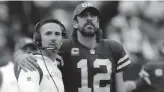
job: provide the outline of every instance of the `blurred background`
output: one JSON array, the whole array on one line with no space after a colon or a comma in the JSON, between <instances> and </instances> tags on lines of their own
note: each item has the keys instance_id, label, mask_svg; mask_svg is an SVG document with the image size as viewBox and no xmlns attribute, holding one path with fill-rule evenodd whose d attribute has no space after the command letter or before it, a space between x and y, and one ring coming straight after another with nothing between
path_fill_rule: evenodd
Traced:
<instances>
[{"instance_id":1,"label":"blurred background","mask_svg":"<svg viewBox=\"0 0 164 92\"><path fill-rule=\"evenodd\" d=\"M131 67L125 71L124 76L124 80L135 80L139 76L138 74L142 65L151 60L162 59L164 50L164 40L163 42L164 36L164 2L160 1L103 1L90 1L95 4L99 9L101 13L101 21L100 25L104 33L103 38L109 39L116 40L123 44L124 47L129 55L132 62L133 67ZM73 11L76 5L84 1L1 1L0 4L0 66L5 66L9 61L13 61L13 54L15 45L18 40L24 37L28 37L32 38L33 31L34 29L34 25L40 20L46 17L53 17L59 19L66 26L67 31L70 38L72 31L72 17Z\"/></svg>"}]
</instances>

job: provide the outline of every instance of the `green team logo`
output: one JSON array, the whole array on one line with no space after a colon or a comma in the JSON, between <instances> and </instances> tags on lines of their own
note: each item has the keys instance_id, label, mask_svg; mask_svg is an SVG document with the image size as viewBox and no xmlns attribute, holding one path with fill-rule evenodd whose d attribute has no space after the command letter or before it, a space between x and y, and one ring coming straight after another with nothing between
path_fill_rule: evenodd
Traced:
<instances>
[{"instance_id":1,"label":"green team logo","mask_svg":"<svg viewBox=\"0 0 164 92\"><path fill-rule=\"evenodd\" d=\"M82 7L92 7L94 5L88 2L84 2L86 3L82 3Z\"/></svg>"}]
</instances>

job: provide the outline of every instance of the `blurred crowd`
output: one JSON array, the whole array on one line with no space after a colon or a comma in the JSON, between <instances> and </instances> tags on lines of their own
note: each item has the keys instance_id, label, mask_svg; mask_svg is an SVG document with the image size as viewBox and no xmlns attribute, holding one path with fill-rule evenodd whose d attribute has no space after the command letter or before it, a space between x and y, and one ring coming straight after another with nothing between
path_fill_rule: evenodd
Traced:
<instances>
[{"instance_id":1,"label":"blurred crowd","mask_svg":"<svg viewBox=\"0 0 164 92\"><path fill-rule=\"evenodd\" d=\"M124 74L124 80L134 80L138 78L138 74L142 66L147 62L159 59L163 59L164 55L164 40L163 42L164 36L164 2L162 1L105 1L94 1L94 2L100 10L102 19L100 25L104 33L103 38L109 39L116 40L123 44L124 47L129 55L132 62L132 67L126 70ZM70 38L72 31L72 18L73 10L77 4L81 3L83 1L8 1L2 2L1 0L0 5L0 67L4 67L8 62L13 61L13 56L15 45L21 38L26 37L31 38L34 30L34 25L40 20L46 17L53 17L59 19L66 26L67 31Z\"/></svg>"},{"instance_id":2,"label":"blurred crowd","mask_svg":"<svg viewBox=\"0 0 164 92\"><path fill-rule=\"evenodd\" d=\"M111 19L108 24L108 26L106 26L107 38L116 40L122 43L127 51L129 55L132 62L133 67L130 68L132 69L127 69L127 72L123 73L125 74L125 79L129 80L129 79L133 80L137 78L139 76L138 74L143 64L144 64L150 61L162 59L163 55L164 47L164 40L163 42L164 34L164 8L164 2L160 1L149 1L131 2L127 2L123 1L125 2L120 2L118 6L118 14ZM131 76L128 75L131 74Z\"/></svg>"}]
</instances>

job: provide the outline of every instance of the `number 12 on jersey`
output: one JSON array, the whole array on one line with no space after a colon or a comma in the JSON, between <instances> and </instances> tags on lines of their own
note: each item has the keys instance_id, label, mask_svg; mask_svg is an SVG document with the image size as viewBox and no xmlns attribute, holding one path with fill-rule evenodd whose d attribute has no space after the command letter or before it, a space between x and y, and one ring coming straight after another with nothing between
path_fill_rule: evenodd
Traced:
<instances>
[{"instance_id":1,"label":"number 12 on jersey","mask_svg":"<svg viewBox=\"0 0 164 92\"><path fill-rule=\"evenodd\" d=\"M93 92L106 92L110 92L110 84L108 84L104 87L100 87L100 80L105 80L109 81L111 77L112 69L112 65L110 60L108 59L96 59L93 63L93 68L100 68L100 66L105 66L105 67L107 71L106 73L98 73L93 76L93 85L92 83L93 87ZM88 87L88 72L87 59L81 59L77 64L77 68L80 68L81 70L81 86L82 87L78 88L78 92L92 92L91 90L92 89Z\"/></svg>"}]
</instances>

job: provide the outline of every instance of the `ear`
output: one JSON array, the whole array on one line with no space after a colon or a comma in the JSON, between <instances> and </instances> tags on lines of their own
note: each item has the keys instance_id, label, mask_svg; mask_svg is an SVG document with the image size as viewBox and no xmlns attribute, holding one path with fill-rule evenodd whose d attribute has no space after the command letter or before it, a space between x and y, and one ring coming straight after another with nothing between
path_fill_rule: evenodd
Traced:
<instances>
[{"instance_id":1,"label":"ear","mask_svg":"<svg viewBox=\"0 0 164 92\"><path fill-rule=\"evenodd\" d=\"M78 24L77 21L73 20L72 22L73 28L77 29L78 28Z\"/></svg>"}]
</instances>

